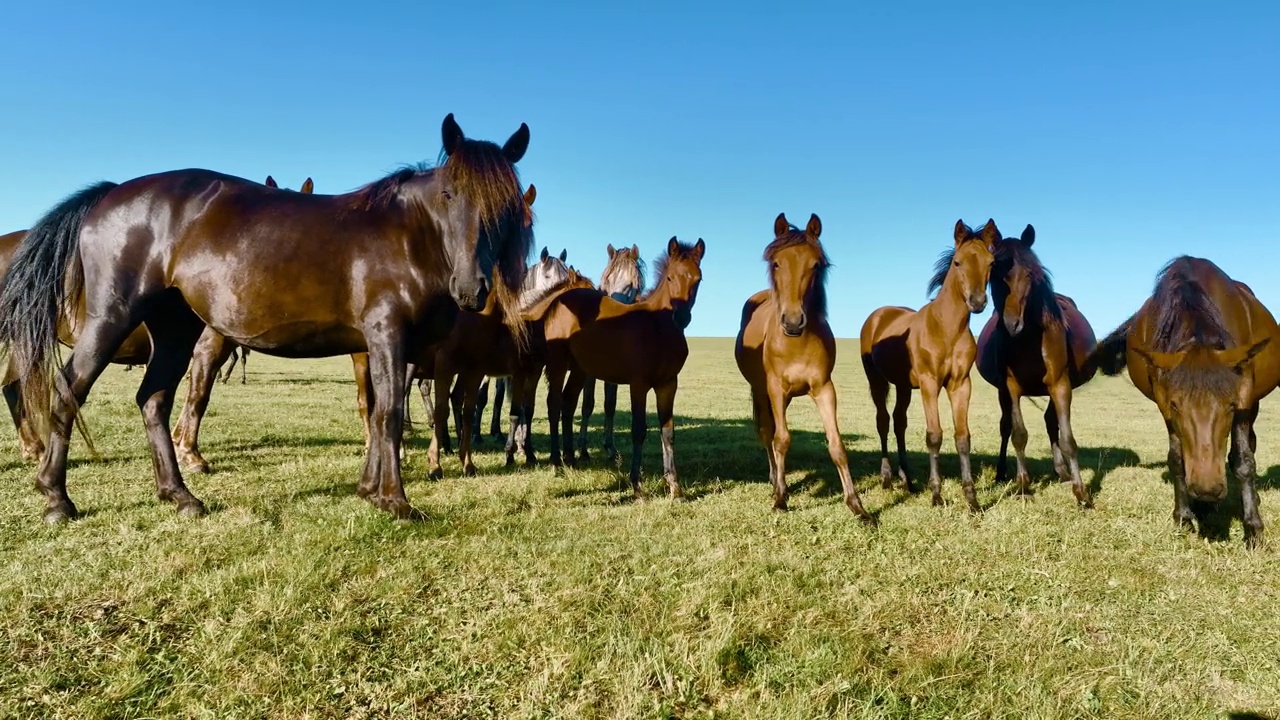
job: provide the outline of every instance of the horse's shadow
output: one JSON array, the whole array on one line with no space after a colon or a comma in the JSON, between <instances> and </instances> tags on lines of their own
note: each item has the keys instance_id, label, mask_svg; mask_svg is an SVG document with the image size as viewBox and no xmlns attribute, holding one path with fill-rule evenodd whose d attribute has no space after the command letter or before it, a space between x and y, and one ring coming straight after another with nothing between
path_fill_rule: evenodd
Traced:
<instances>
[{"instance_id":1,"label":"horse's shadow","mask_svg":"<svg viewBox=\"0 0 1280 720\"><path fill-rule=\"evenodd\" d=\"M1230 542L1230 531L1233 521L1239 520L1243 525L1243 505L1240 482L1229 467L1226 472L1227 494L1225 499L1216 503L1191 500L1191 509L1196 518L1196 533L1200 538L1213 542ZM1257 476L1255 487L1257 491L1280 489L1280 465L1275 465ZM1172 485L1172 477L1166 461L1159 461L1140 465L1145 469L1160 470L1162 479L1165 484Z\"/></svg>"}]
</instances>

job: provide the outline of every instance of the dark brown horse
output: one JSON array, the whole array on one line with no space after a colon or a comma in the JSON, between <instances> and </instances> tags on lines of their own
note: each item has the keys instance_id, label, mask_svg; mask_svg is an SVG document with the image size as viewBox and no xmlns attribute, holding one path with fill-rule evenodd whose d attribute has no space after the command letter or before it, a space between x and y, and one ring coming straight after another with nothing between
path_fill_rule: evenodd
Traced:
<instances>
[{"instance_id":1,"label":"dark brown horse","mask_svg":"<svg viewBox=\"0 0 1280 720\"><path fill-rule=\"evenodd\" d=\"M52 431L36 480L47 500L46 521L58 522L77 515L64 485L69 432L80 403L130 333L145 322L153 350L136 399L146 426L160 499L174 502L182 514L201 515L206 510L182 480L168 426L174 395L204 326L252 349L283 357L321 357L367 351L373 399L372 440L357 493L388 513L403 517L414 512L402 489L400 455L406 366L449 332L433 323L433 305L444 298L469 311L482 310L491 291L507 304L521 281L529 249L520 223L525 208L514 164L525 154L530 134L524 125L502 146L466 138L451 114L442 125L444 163L436 167L407 167L350 194L331 196L281 192L250 181L204 170L181 170L142 177L120 185L100 183L73 194L46 214L28 233L9 268L0 301L0 340L15 357L22 378L45 376L55 388ZM87 313L76 347L59 373L55 364L58 317L83 293Z\"/></svg>"},{"instance_id":2,"label":"dark brown horse","mask_svg":"<svg viewBox=\"0 0 1280 720\"><path fill-rule=\"evenodd\" d=\"M1019 403L1023 396L1050 397L1044 417L1058 478L1071 482L1078 504L1089 508L1093 504L1082 480L1071 422L1072 390L1091 380L1096 369L1085 362L1096 342L1092 328L1071 298L1055 293L1050 275L1032 249L1035 238L1035 229L1028 224L1020 239L1006 238L997 243L990 285L995 311L979 336L977 365L980 375L999 391L1001 447L997 468L997 482L1006 481L1007 447L1011 434L1016 452L1018 491L1029 494L1029 477L1024 456L1028 433Z\"/></svg>"},{"instance_id":3,"label":"dark brown horse","mask_svg":"<svg viewBox=\"0 0 1280 720\"><path fill-rule=\"evenodd\" d=\"M248 350L207 326L203 331L196 345L190 366L188 396L173 432L173 440L178 461L191 471L204 473L209 471L209 465L198 449L198 439L201 423L209 402L218 372L222 365L238 351L242 354L242 373L247 365ZM306 194L313 194L314 184L311 178L306 178L299 192ZM274 189L280 188L272 176L268 176L264 185Z\"/></svg>"},{"instance_id":4,"label":"dark brown horse","mask_svg":"<svg viewBox=\"0 0 1280 720\"><path fill-rule=\"evenodd\" d=\"M807 394L814 400L822 420L831 458L838 471L847 508L865 520L874 519L863 507L849 470L847 455L839 430L836 389L831 377L836 357L835 339L827 320L826 277L830 263L819 240L822 226L817 215L812 215L804 232L790 225L783 213L774 222L775 239L765 248L764 259L768 265L770 288L753 295L745 304L735 347L736 363L752 390L753 415L761 442L765 445L774 492L773 508L786 511L788 498L785 464L791 440L785 413L792 399Z\"/></svg>"},{"instance_id":5,"label":"dark brown horse","mask_svg":"<svg viewBox=\"0 0 1280 720\"><path fill-rule=\"evenodd\" d=\"M622 304L631 304L643 294L645 266L637 245L628 248L616 249L610 243L607 247L608 260L599 284L599 290ZM603 449L607 458L614 460L620 457L614 441L614 424L616 412L618 385L606 382L604 386L604 426ZM578 445L579 461L589 461L588 436L589 423L595 407L595 378L586 378L583 387Z\"/></svg>"},{"instance_id":6,"label":"dark brown horse","mask_svg":"<svg viewBox=\"0 0 1280 720\"><path fill-rule=\"evenodd\" d=\"M644 497L640 482L643 445L647 431L646 418L647 393L654 390L662 440L665 477L672 499L683 499L674 461L674 404L679 374L689 353L683 330L688 326L702 276L700 265L706 246L701 238L694 245L682 244L674 236L656 266L654 289L634 304L623 304L595 289L580 288L559 295L546 313L544 328L547 346L548 409L553 465L561 465L560 431L563 423L563 460L573 466L573 414L586 376L630 387L632 414L631 484L637 499Z\"/></svg>"},{"instance_id":7,"label":"dark brown horse","mask_svg":"<svg viewBox=\"0 0 1280 720\"><path fill-rule=\"evenodd\" d=\"M1169 468L1174 487L1174 521L1191 529L1207 508L1227 497L1228 487L1223 460L1225 455L1240 484L1245 538L1250 547L1262 545L1264 525L1259 512L1255 466L1256 436L1253 428L1261 401L1280 383L1280 343L1274 342L1278 327L1272 314L1243 283L1236 282L1209 260L1182 256L1172 261L1160 272L1152 295L1134 315L1098 345L1090 359L1104 374L1116 375L1127 366L1132 383L1159 408L1169 435Z\"/></svg>"},{"instance_id":8,"label":"dark brown horse","mask_svg":"<svg viewBox=\"0 0 1280 720\"><path fill-rule=\"evenodd\" d=\"M898 444L899 472L909 493L913 490L906 460L905 433L912 388L920 388L927 427L926 442L930 458L930 485L933 505L942 505L941 482L936 461L943 441L938 402L941 391L946 389L952 410L963 487L970 511L979 511L971 472L968 408L971 391L970 374L977 350L969 325L970 314L984 311L987 301L987 287L995 244L1002 237L991 219L976 233L960 220L956 222L953 249L940 256L928 291L938 290L937 296L917 312L905 307L881 307L872 313L862 327L860 342L862 360L877 413L877 426L882 448L881 473L884 487L892 487L892 469L888 452L889 414L886 401L890 384L895 387L894 429Z\"/></svg>"}]
</instances>

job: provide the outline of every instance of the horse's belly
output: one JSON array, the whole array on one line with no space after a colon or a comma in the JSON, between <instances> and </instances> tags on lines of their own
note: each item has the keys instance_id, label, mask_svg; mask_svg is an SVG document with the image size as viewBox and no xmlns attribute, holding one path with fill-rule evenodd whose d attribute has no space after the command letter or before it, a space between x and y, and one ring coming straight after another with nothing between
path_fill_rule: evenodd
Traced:
<instances>
[{"instance_id":1,"label":"horse's belly","mask_svg":"<svg viewBox=\"0 0 1280 720\"><path fill-rule=\"evenodd\" d=\"M265 354L294 358L318 357L347 354L367 351L367 345L363 333L348 326L324 324L311 321L299 321L274 324L269 330L252 335L229 334L216 326L213 328L240 344Z\"/></svg>"}]
</instances>

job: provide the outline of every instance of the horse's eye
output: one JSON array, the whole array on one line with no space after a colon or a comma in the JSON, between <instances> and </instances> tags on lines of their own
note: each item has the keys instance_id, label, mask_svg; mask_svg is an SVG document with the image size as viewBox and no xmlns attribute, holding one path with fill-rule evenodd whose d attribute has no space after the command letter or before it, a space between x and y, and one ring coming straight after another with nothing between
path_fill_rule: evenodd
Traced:
<instances>
[{"instance_id":1,"label":"horse's eye","mask_svg":"<svg viewBox=\"0 0 1280 720\"><path fill-rule=\"evenodd\" d=\"M1170 410L1175 413L1177 413L1179 409L1176 402L1170 401L1169 404Z\"/></svg>"},{"instance_id":2,"label":"horse's eye","mask_svg":"<svg viewBox=\"0 0 1280 720\"><path fill-rule=\"evenodd\" d=\"M453 196L451 192L448 189L440 191L442 196L445 200L451 200Z\"/></svg>"},{"instance_id":3,"label":"horse's eye","mask_svg":"<svg viewBox=\"0 0 1280 720\"><path fill-rule=\"evenodd\" d=\"M771 267L774 271L780 267L779 263L775 261L775 262L772 263Z\"/></svg>"},{"instance_id":4,"label":"horse's eye","mask_svg":"<svg viewBox=\"0 0 1280 720\"><path fill-rule=\"evenodd\" d=\"M953 266L955 267L959 267L960 265L959 261L957 260L958 261L953 261Z\"/></svg>"}]
</instances>

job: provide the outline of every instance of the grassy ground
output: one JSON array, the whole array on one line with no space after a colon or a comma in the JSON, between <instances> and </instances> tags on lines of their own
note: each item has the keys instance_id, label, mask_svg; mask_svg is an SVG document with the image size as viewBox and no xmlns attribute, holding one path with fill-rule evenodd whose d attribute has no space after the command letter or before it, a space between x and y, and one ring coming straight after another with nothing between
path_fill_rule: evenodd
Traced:
<instances>
[{"instance_id":1,"label":"grassy ground","mask_svg":"<svg viewBox=\"0 0 1280 720\"><path fill-rule=\"evenodd\" d=\"M189 480L213 514L190 522L154 500L149 459L132 397L140 373L112 368L98 385L86 411L104 458L90 461L77 440L68 485L85 518L66 527L45 528L30 466L19 461L12 432L0 433L0 717L912 717L1225 717L1228 713L1280 711L1280 586L1273 549L1245 551L1237 521L1229 542L1211 542L1174 530L1171 489L1161 476L1166 443L1155 409L1124 379L1098 379L1078 393L1075 416L1086 476L1097 490L1095 511L1077 511L1068 487L1049 480L1048 444L1038 423L1031 445L1040 482L1035 499L1023 501L992 485L998 414L994 392L977 378L972 414L982 516L963 511L949 434L943 464L949 506L877 487L874 418L852 342L840 347L841 420L866 504L881 515L879 529L864 528L843 507L811 402L793 406L792 513L770 512L765 458L750 428L746 386L736 372L729 340L698 340L677 401L677 462L693 503L623 503L622 475L603 465L557 476L548 468L508 473L495 452L480 457L481 477L462 479L451 457L444 482L426 482L424 430L411 438L408 493L428 521L394 522L353 496L362 457L348 364L341 359L300 362L251 356L249 383L217 386L202 445L215 471ZM1264 519L1280 529L1276 416L1272 406L1263 408L1259 434ZM657 432L645 448L649 491L663 493ZM909 434L917 469L926 468L918 397Z\"/></svg>"}]
</instances>

